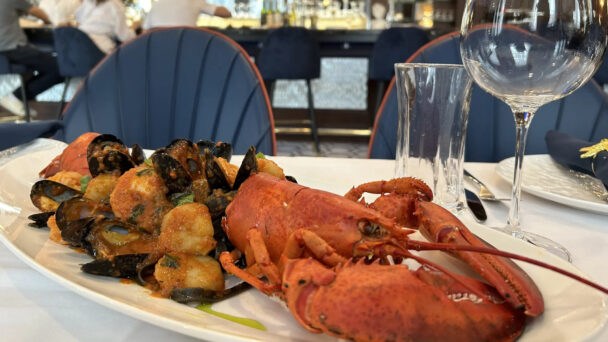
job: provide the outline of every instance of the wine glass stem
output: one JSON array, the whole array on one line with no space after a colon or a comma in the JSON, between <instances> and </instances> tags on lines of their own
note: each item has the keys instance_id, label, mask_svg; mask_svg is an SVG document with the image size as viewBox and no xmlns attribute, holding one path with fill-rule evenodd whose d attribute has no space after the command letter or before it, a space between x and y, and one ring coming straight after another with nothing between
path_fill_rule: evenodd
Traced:
<instances>
[{"instance_id":1,"label":"wine glass stem","mask_svg":"<svg viewBox=\"0 0 608 342\"><path fill-rule=\"evenodd\" d=\"M521 173L525 149L528 130L534 111L519 111L513 110L516 126L516 146L515 155L514 174L512 190L512 197L511 206L509 212L507 230L512 236L519 238L523 238L523 233L520 226L519 217L519 209L521 190Z\"/></svg>"}]
</instances>

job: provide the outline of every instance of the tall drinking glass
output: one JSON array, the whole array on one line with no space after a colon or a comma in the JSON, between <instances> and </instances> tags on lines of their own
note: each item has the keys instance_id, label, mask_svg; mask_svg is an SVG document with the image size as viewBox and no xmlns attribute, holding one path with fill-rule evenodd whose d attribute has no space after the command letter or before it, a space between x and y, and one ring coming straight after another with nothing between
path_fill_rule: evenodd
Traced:
<instances>
[{"instance_id":1,"label":"tall drinking glass","mask_svg":"<svg viewBox=\"0 0 608 342\"><path fill-rule=\"evenodd\" d=\"M570 260L569 252L557 243L533 233L521 231L519 218L521 183L521 172L527 133L532 118L540 106L570 94L586 82L593 74L602 61L606 45L606 9L604 0L467 0L462 21L460 50L464 66L481 88L505 102L512 110L516 125L515 167L514 171L511 206L506 231L513 236L526 240Z\"/></svg>"},{"instance_id":2,"label":"tall drinking glass","mask_svg":"<svg viewBox=\"0 0 608 342\"><path fill-rule=\"evenodd\" d=\"M433 201L456 214L460 213L464 208L463 168L464 152L464 142L468 117L472 80L462 65L407 63L395 65L399 115L395 177L409 176L420 179L430 186L434 194Z\"/></svg>"}]
</instances>

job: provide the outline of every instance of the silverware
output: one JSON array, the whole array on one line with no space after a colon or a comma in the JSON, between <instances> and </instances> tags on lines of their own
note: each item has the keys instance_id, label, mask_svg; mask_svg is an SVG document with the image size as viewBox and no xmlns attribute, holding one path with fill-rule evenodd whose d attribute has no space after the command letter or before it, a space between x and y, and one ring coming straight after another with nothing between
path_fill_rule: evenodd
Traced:
<instances>
[{"instance_id":1,"label":"silverware","mask_svg":"<svg viewBox=\"0 0 608 342\"><path fill-rule=\"evenodd\" d=\"M465 169L464 172L465 177L472 181L474 183L479 187L478 197L482 200L493 201L506 201L511 199L509 198L498 198L478 179L473 175L470 173Z\"/></svg>"},{"instance_id":2,"label":"silverware","mask_svg":"<svg viewBox=\"0 0 608 342\"><path fill-rule=\"evenodd\" d=\"M465 194L468 208L470 209L474 216L477 221L481 223L487 220L487 215L485 210L479 197L473 192L465 188Z\"/></svg>"}]
</instances>

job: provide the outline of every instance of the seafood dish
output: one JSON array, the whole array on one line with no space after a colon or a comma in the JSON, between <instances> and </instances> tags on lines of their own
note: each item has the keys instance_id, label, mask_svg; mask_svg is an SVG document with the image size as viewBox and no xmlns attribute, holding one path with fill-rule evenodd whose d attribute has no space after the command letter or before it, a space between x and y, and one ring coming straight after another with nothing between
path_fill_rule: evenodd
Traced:
<instances>
[{"instance_id":1,"label":"seafood dish","mask_svg":"<svg viewBox=\"0 0 608 342\"><path fill-rule=\"evenodd\" d=\"M81 266L82 271L96 275L130 279L159 295L183 303L209 303L223 300L252 286L265 294L282 300L297 322L308 331L356 341L483 340L510 341L519 338L528 323L544 313L543 296L532 278L511 259L532 263L572 278L605 293L607 289L571 273L529 258L498 250L472 233L452 214L432 202L433 194L424 182L410 178L371 182L354 187L343 196L306 187L284 173L280 166L250 148L239 166L230 164L232 151L229 143L177 139L147 158L139 146L128 147L112 135L87 134L71 144L40 174L42 178L31 187L30 199L41 212L30 217L36 227L50 227L49 239L89 254L93 260ZM467 264L484 282L457 274L413 251L443 251ZM226 273L244 281L233 287L226 287ZM380 195L371 203L366 203L361 197L366 192ZM421 233L428 241L411 239L413 232Z\"/></svg>"}]
</instances>

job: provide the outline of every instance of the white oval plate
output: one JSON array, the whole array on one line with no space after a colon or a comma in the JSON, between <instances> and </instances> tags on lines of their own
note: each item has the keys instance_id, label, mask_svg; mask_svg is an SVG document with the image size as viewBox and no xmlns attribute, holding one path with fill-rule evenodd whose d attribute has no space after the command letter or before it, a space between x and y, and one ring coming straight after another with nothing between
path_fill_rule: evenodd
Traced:
<instances>
[{"instance_id":1,"label":"white oval plate","mask_svg":"<svg viewBox=\"0 0 608 342\"><path fill-rule=\"evenodd\" d=\"M601 181L588 175L568 169L557 163L549 155L544 154L540 155L525 155L522 172L522 190L539 197L569 206L601 214L608 214L608 201L601 198L608 198L608 194ZM506 181L512 184L514 164L514 156L500 162L496 167L497 174Z\"/></svg>"},{"instance_id":2,"label":"white oval plate","mask_svg":"<svg viewBox=\"0 0 608 342\"><path fill-rule=\"evenodd\" d=\"M252 318L260 322L268 329L264 332L224 320L170 300L151 296L149 291L135 284L128 285L120 283L117 279L93 276L81 272L79 265L88 262L90 258L48 240L48 231L27 227L27 216L38 211L30 204L29 193L32 184L38 179L37 172L61 151L62 145L46 143L38 147L34 147L0 167L0 239L16 256L41 273L83 297L125 314L149 323L184 334L207 340L238 341L337 341L329 336L312 334L300 327L284 306L253 290L215 304L214 310L242 317ZM581 341L593 336L605 323L608 315L604 296L599 292L552 272L525 264L520 264L537 283L545 299L546 312L528 324L520 341ZM471 222L467 222L472 231L501 249L535 258L555 265L575 273L582 274L574 266L531 245ZM301 158L276 158L284 169L298 179L310 179L309 175L327 172L322 166ZM462 273L469 272L459 261L438 252L424 253L429 259ZM351 174L340 178L344 189L357 182Z\"/></svg>"}]
</instances>

